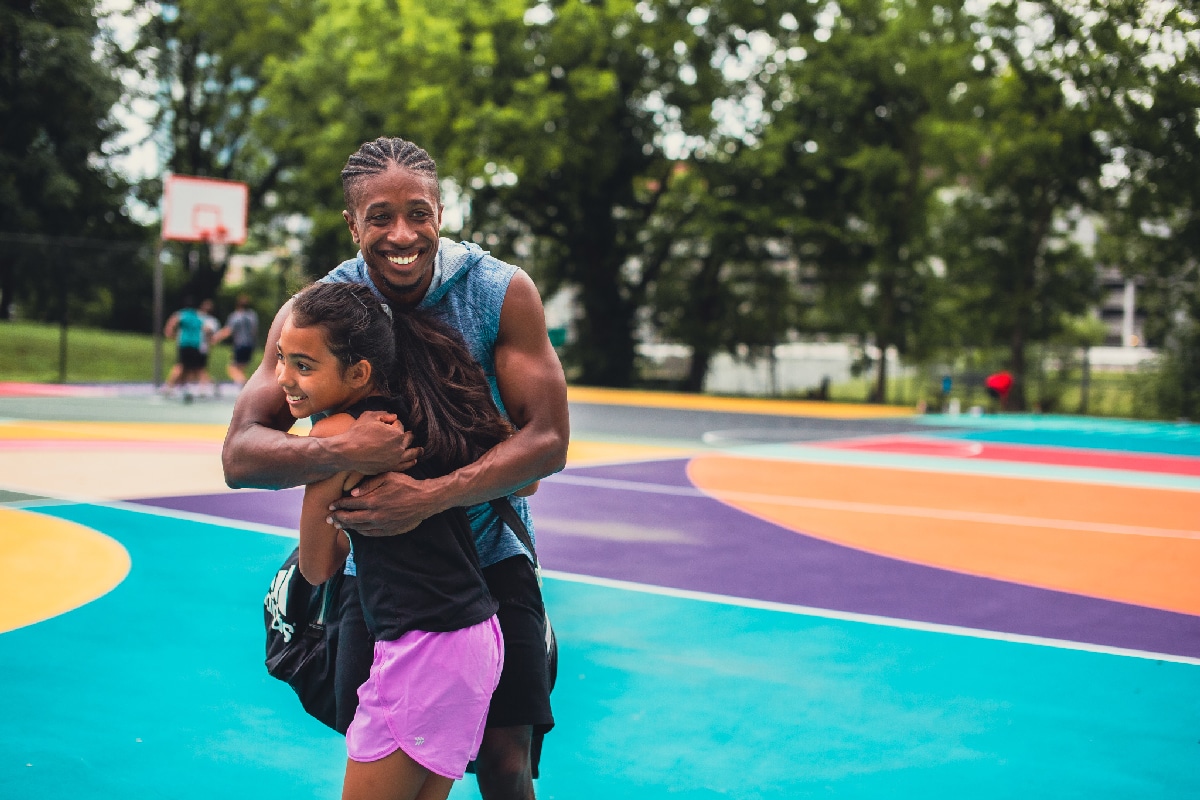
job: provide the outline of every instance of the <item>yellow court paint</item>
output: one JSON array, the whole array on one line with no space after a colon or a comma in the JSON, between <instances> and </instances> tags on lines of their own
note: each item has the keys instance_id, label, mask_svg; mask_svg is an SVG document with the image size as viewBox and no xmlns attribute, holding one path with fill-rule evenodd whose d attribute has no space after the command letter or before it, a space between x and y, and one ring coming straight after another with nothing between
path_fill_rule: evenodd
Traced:
<instances>
[{"instance_id":1,"label":"yellow court paint","mask_svg":"<svg viewBox=\"0 0 1200 800\"><path fill-rule=\"evenodd\" d=\"M577 387L568 387L568 399L574 402L693 410L716 411L736 413L850 419L911 417L916 413L911 408L878 405L773 399L722 397L677 393Z\"/></svg>"},{"instance_id":2,"label":"yellow court paint","mask_svg":"<svg viewBox=\"0 0 1200 800\"><path fill-rule=\"evenodd\" d=\"M688 457L700 451L699 449L674 448L646 445L598 442L582 440L572 440L569 444L567 461L569 466L573 467Z\"/></svg>"},{"instance_id":3,"label":"yellow court paint","mask_svg":"<svg viewBox=\"0 0 1200 800\"><path fill-rule=\"evenodd\" d=\"M211 424L180 424L78 421L68 422L54 422L11 420L0 422L0 440L68 440L109 441L148 441L223 442L227 429L227 425Z\"/></svg>"},{"instance_id":4,"label":"yellow court paint","mask_svg":"<svg viewBox=\"0 0 1200 800\"><path fill-rule=\"evenodd\" d=\"M16 509L0 508L0 574L4 578L0 583L0 633L53 617L83 605L105 594L119 584L129 572L131 561L127 551L116 541L92 529L67 521Z\"/></svg>"},{"instance_id":5,"label":"yellow court paint","mask_svg":"<svg viewBox=\"0 0 1200 800\"><path fill-rule=\"evenodd\" d=\"M179 452L167 449L151 450L115 442L110 446L72 447L69 442L52 449L0 449L0 488L32 495L81 500L111 500L213 493L230 491L225 483L218 445L214 443L209 450Z\"/></svg>"}]
</instances>

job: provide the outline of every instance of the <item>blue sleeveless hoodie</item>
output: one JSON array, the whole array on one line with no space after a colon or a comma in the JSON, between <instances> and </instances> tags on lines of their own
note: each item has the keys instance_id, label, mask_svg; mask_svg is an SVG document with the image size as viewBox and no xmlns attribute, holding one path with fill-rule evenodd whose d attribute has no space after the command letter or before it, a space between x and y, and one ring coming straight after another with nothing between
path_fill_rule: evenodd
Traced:
<instances>
[{"instance_id":1,"label":"blue sleeveless hoodie","mask_svg":"<svg viewBox=\"0 0 1200 800\"><path fill-rule=\"evenodd\" d=\"M502 305L509 283L519 268L495 258L475 244L442 238L436 255L433 282L425 297L418 305L460 331L471 354L483 369L498 409L507 416L507 412L499 393L495 371L494 350L498 332ZM515 534L499 518L488 503L466 508L481 566L487 567L516 554L532 558ZM332 270L321 280L325 282L352 282L368 286L382 301L387 301L371 279L361 251L356 258L345 261ZM533 523L526 498L510 496L509 500L525 524L536 546Z\"/></svg>"}]
</instances>

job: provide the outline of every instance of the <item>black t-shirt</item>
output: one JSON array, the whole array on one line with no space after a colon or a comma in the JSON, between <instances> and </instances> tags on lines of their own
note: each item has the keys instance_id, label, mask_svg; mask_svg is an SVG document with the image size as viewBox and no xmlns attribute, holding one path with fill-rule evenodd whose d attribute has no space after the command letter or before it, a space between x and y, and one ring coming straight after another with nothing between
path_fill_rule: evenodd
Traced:
<instances>
[{"instance_id":1,"label":"black t-shirt","mask_svg":"<svg viewBox=\"0 0 1200 800\"><path fill-rule=\"evenodd\" d=\"M454 508L431 517L409 532L395 536L367 537L349 529L365 621L372 635L379 640L395 640L411 630L442 632L462 629L486 620L496 612L498 605L489 593L479 563L469 522L464 509ZM396 401L382 397L370 397L345 411L355 417L368 410L390 411L405 419ZM428 477L419 465L407 473L418 479Z\"/></svg>"}]
</instances>

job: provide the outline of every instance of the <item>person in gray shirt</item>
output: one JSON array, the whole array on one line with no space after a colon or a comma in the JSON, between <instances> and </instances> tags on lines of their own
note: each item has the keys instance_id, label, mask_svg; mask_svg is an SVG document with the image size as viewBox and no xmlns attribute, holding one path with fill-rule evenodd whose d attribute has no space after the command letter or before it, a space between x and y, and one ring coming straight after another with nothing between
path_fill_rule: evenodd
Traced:
<instances>
[{"instance_id":1,"label":"person in gray shirt","mask_svg":"<svg viewBox=\"0 0 1200 800\"><path fill-rule=\"evenodd\" d=\"M247 370L256 348L259 322L257 312L251 307L249 295L243 294L238 297L235 311L229 316L224 327L220 329L214 337L214 343L230 338L233 351L232 357L227 367L227 375L239 388L245 384L247 379Z\"/></svg>"}]
</instances>

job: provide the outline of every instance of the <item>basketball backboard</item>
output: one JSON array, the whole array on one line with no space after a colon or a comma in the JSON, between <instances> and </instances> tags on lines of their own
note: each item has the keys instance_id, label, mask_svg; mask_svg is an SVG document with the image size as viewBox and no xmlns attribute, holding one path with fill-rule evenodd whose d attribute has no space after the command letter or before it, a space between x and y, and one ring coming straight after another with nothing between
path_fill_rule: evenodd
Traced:
<instances>
[{"instance_id":1,"label":"basketball backboard","mask_svg":"<svg viewBox=\"0 0 1200 800\"><path fill-rule=\"evenodd\" d=\"M225 245L244 243L247 235L248 186L239 182L167 174L164 180L162 240L215 242Z\"/></svg>"}]
</instances>

